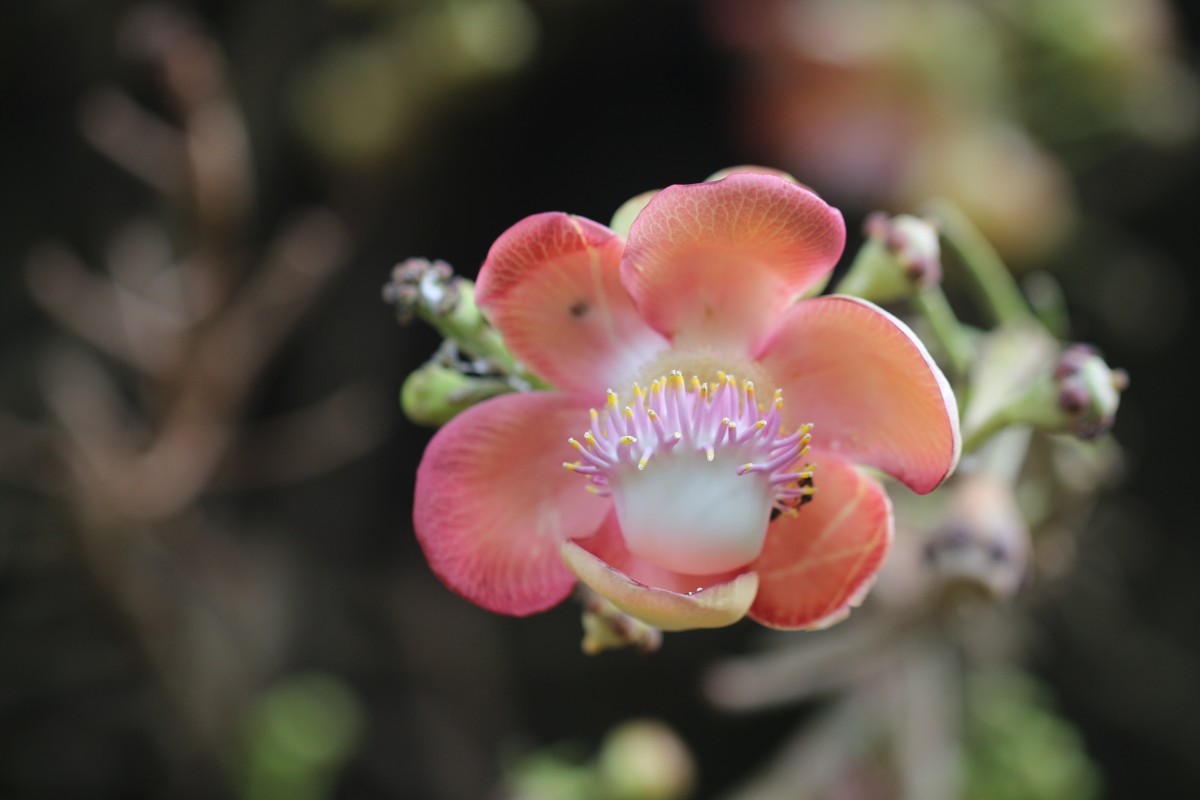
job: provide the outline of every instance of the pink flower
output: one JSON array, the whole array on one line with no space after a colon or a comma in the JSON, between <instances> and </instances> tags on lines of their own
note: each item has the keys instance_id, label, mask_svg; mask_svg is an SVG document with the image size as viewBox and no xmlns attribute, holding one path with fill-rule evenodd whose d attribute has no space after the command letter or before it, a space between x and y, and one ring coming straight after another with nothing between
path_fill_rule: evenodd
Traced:
<instances>
[{"instance_id":1,"label":"pink flower","mask_svg":"<svg viewBox=\"0 0 1200 800\"><path fill-rule=\"evenodd\" d=\"M563 213L542 213L523 219L498 238L480 271L476 297L518 359L557 389L490 398L453 419L433 437L418 470L413 524L430 566L450 589L491 611L520 616L548 609L567 597L578 579L634 617L667 630L729 625L746 615L776 629L820 628L842 619L865 595L889 547L893 528L890 503L880 483L855 465L877 468L925 494L953 471L961 442L953 393L923 346L903 323L868 302L841 296L798 299L822 285L842 252L846 232L841 215L808 190L777 175L737 173L716 182L668 187L654 196L632 223L627 240L603 225Z\"/></svg>"}]
</instances>

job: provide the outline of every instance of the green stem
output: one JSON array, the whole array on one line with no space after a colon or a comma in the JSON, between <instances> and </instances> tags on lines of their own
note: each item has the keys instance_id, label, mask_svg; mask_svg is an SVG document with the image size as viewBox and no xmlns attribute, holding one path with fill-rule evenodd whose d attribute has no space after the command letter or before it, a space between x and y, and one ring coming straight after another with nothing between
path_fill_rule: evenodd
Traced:
<instances>
[{"instance_id":1,"label":"green stem","mask_svg":"<svg viewBox=\"0 0 1200 800\"><path fill-rule=\"evenodd\" d=\"M545 383L519 365L506 348L501 334L486 321L474 303L474 283L458 277L459 301L449 313L439 313L423 303L418 306L417 312L419 317L446 338L454 341L461 351L472 358L486 361L502 372L525 381L535 388L548 388Z\"/></svg>"},{"instance_id":2,"label":"green stem","mask_svg":"<svg viewBox=\"0 0 1200 800\"><path fill-rule=\"evenodd\" d=\"M975 452L984 444L1014 421L1007 407L999 410L979 426L965 434L962 447L963 454L969 454Z\"/></svg>"},{"instance_id":3,"label":"green stem","mask_svg":"<svg viewBox=\"0 0 1200 800\"><path fill-rule=\"evenodd\" d=\"M941 289L940 286L932 286L915 293L910 299L914 309L924 317L950 364L956 378L965 374L970 363L972 352L972 344Z\"/></svg>"},{"instance_id":4,"label":"green stem","mask_svg":"<svg viewBox=\"0 0 1200 800\"><path fill-rule=\"evenodd\" d=\"M997 324L1029 319L1032 313L1011 274L992 245L967 217L956 207L947 201L938 201L933 204L931 211L940 224L942 235L959 256L962 264L974 281L981 297Z\"/></svg>"}]
</instances>

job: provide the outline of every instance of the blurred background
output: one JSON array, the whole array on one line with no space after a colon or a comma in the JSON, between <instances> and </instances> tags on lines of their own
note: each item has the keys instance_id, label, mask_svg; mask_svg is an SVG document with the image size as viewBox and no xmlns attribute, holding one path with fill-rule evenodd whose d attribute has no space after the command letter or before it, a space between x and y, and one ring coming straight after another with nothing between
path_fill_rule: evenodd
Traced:
<instances>
[{"instance_id":1,"label":"blurred background","mask_svg":"<svg viewBox=\"0 0 1200 800\"><path fill-rule=\"evenodd\" d=\"M672 183L694 182L729 164L759 163L790 171L845 211L854 251L868 211L912 212L933 197L949 198L974 220L1018 274L1053 273L1068 302L1071 339L1090 341L1133 376L1114 433L1125 450L1118 477L1079 518L1070 542L1043 554L1016 611L1020 642L1004 656L1028 669L1098 786L1071 797L1200 797L1200 545L1192 499L1197 416L1187 364L1195 364L1200 157L1199 8L1182 0L846 0L288 0L158 4L48 0L0 9L0 798L499 798L536 757L582 764L623 720L651 716L671 726L692 754L698 798L733 796L821 701L735 712L714 703L705 678L718 660L777 641L747 622L727 630L669 636L660 653L582 656L577 604L524 621L495 617L453 596L429 573L411 532L413 473L431 431L407 423L395 402L402 380L438 347L431 329L399 326L379 294L393 264L412 255L444 259L470 277L497 235L525 214L562 209L604 222L627 197Z\"/></svg>"}]
</instances>

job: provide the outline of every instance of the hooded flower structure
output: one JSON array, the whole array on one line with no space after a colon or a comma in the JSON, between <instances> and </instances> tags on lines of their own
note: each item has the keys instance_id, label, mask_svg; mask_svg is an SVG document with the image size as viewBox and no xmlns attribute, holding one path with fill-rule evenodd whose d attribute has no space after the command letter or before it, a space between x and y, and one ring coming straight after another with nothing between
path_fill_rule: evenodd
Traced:
<instances>
[{"instance_id":1,"label":"hooded flower structure","mask_svg":"<svg viewBox=\"0 0 1200 800\"><path fill-rule=\"evenodd\" d=\"M866 593L888 549L893 529L891 506L880 483L855 465L874 467L924 494L938 485L956 464L961 442L952 391L920 342L902 322L867 302L838 295L801 300L821 287L844 248L845 228L841 215L808 190L778 175L742 172L704 184L671 186L654 195L631 223L627 239L603 225L563 213L538 214L520 221L496 240L479 274L476 297L517 359L557 389L504 395L482 402L451 420L432 440L418 469L414 513L415 531L433 570L454 591L489 610L520 616L548 609L567 597L578 579L634 617L666 630L723 626L748 616L767 626L789 629L824 627L841 619Z\"/></svg>"}]
</instances>

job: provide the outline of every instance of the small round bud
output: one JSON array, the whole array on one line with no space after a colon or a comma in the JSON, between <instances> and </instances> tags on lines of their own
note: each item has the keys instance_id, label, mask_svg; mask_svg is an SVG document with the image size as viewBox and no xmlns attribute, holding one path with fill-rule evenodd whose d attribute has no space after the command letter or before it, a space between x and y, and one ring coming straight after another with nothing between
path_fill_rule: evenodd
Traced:
<instances>
[{"instance_id":1,"label":"small round bud","mask_svg":"<svg viewBox=\"0 0 1200 800\"><path fill-rule=\"evenodd\" d=\"M1129 374L1123 370L1112 370L1094 348L1088 345L1078 344L1066 348L1057 361L1053 374L1057 391L1057 405L1064 429L1082 439L1093 439L1109 431L1114 423L1120 400L1120 395L1129 385Z\"/></svg>"},{"instance_id":2,"label":"small round bud","mask_svg":"<svg viewBox=\"0 0 1200 800\"><path fill-rule=\"evenodd\" d=\"M863 226L867 239L855 260L849 273L835 291L882 303L892 302L909 296L916 291L940 283L942 275L938 234L934 225L927 220L909 215L889 216L882 212L875 212L868 217Z\"/></svg>"},{"instance_id":3,"label":"small round bud","mask_svg":"<svg viewBox=\"0 0 1200 800\"><path fill-rule=\"evenodd\" d=\"M432 360L408 375L401 389L400 400L403 411L410 420L421 425L440 426L470 406L483 400L512 390L512 387L499 378L466 375L456 366Z\"/></svg>"},{"instance_id":4,"label":"small round bud","mask_svg":"<svg viewBox=\"0 0 1200 800\"><path fill-rule=\"evenodd\" d=\"M607 735L598 758L598 771L605 790L603 796L616 800L680 800L690 794L696 782L696 768L694 759L684 743L674 731L662 723L652 720L636 720L619 725Z\"/></svg>"}]
</instances>

